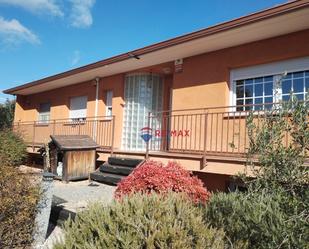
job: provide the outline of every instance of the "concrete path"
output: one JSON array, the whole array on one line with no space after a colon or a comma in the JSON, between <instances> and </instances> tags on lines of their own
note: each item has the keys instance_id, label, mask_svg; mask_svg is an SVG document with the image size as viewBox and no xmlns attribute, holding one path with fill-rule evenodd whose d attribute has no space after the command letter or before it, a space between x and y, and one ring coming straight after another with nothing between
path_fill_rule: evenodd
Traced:
<instances>
[{"instance_id":1,"label":"concrete path","mask_svg":"<svg viewBox=\"0 0 309 249\"><path fill-rule=\"evenodd\" d=\"M59 223L59 219L63 220L71 214L78 212L84 209L92 202L99 201L104 205L108 205L113 199L114 192L116 187L103 184L95 182L83 181L70 182L67 184L60 181L55 180L54 184L54 188L52 210L51 221L49 226L48 236L43 248L49 249L53 247L54 242L62 238L63 232ZM56 217L57 221L55 223L55 213L57 213Z\"/></svg>"},{"instance_id":2,"label":"concrete path","mask_svg":"<svg viewBox=\"0 0 309 249\"><path fill-rule=\"evenodd\" d=\"M107 204L111 202L114 194L115 186L111 186L103 184L96 182L89 182L88 180L65 183L55 180L54 185L54 191L53 206L58 205L62 205L66 209L75 212L80 210L84 208L91 202L98 201L104 203L102 204Z\"/></svg>"}]
</instances>

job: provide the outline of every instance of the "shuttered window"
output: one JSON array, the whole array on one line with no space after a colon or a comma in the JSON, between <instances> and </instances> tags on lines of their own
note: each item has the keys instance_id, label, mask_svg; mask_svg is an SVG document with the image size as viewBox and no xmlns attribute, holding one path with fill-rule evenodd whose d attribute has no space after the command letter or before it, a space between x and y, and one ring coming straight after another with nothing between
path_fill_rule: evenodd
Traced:
<instances>
[{"instance_id":1,"label":"shuttered window","mask_svg":"<svg viewBox=\"0 0 309 249\"><path fill-rule=\"evenodd\" d=\"M78 97L72 97L70 100L70 119L74 120L74 121L78 120L82 120L86 119L87 111L87 96L80 96Z\"/></svg>"}]
</instances>

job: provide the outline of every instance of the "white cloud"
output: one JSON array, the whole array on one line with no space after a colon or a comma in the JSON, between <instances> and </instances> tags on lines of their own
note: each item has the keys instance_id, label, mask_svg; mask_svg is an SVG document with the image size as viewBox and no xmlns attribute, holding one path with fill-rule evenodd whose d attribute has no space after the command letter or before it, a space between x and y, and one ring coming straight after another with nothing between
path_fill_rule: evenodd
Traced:
<instances>
[{"instance_id":1,"label":"white cloud","mask_svg":"<svg viewBox=\"0 0 309 249\"><path fill-rule=\"evenodd\" d=\"M80 55L80 51L76 50L73 52L73 56L71 61L71 65L74 66L80 61L81 57Z\"/></svg>"},{"instance_id":2,"label":"white cloud","mask_svg":"<svg viewBox=\"0 0 309 249\"><path fill-rule=\"evenodd\" d=\"M64 15L59 5L56 4L55 0L0 0L0 4L5 4L23 8L36 14L49 14L53 16L62 16Z\"/></svg>"},{"instance_id":3,"label":"white cloud","mask_svg":"<svg viewBox=\"0 0 309 249\"><path fill-rule=\"evenodd\" d=\"M37 15L41 14L54 16L59 17L65 17L65 20L69 21L71 26L78 28L86 28L91 26L93 22L93 18L92 15L91 10L94 5L96 0L65 0L67 1L61 0L0 0L0 4L16 7L22 8L33 13ZM68 6L67 4L63 4L68 1Z\"/></svg>"},{"instance_id":4,"label":"white cloud","mask_svg":"<svg viewBox=\"0 0 309 249\"><path fill-rule=\"evenodd\" d=\"M9 45L15 45L21 42L28 42L32 44L39 44L40 42L39 38L30 30L21 24L18 20L14 19L10 20L6 20L2 17L0 15L0 40L2 44Z\"/></svg>"},{"instance_id":5,"label":"white cloud","mask_svg":"<svg viewBox=\"0 0 309 249\"><path fill-rule=\"evenodd\" d=\"M95 3L95 0L70 0L72 5L72 11L70 16L71 24L72 26L80 28L83 28L91 26L93 22L92 14L91 13L91 9Z\"/></svg>"}]
</instances>

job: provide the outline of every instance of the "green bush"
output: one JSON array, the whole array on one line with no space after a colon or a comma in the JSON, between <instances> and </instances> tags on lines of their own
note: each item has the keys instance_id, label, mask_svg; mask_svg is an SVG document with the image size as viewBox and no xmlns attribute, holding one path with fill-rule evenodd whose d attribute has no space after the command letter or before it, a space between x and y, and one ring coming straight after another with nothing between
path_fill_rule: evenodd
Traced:
<instances>
[{"instance_id":1,"label":"green bush","mask_svg":"<svg viewBox=\"0 0 309 249\"><path fill-rule=\"evenodd\" d=\"M22 138L16 133L8 129L7 129L0 131L0 161L1 165L12 166L17 166L21 164L26 157L27 155L26 146Z\"/></svg>"},{"instance_id":2,"label":"green bush","mask_svg":"<svg viewBox=\"0 0 309 249\"><path fill-rule=\"evenodd\" d=\"M129 197L125 197L119 201L115 201L109 206L105 208L98 204L92 206L87 210L77 215L75 221L68 221L65 225L65 235L64 240L55 246L56 249L65 248L82 248L86 249L103 248L121 248L125 249L152 248L177 248L181 249L192 248L207 248L211 249L220 248L224 248L223 238L224 236L223 231L210 228L203 222L203 212L201 208L193 204L188 198L176 193L170 193L163 195L153 193L149 195L143 195L138 193Z\"/></svg>"},{"instance_id":3,"label":"green bush","mask_svg":"<svg viewBox=\"0 0 309 249\"><path fill-rule=\"evenodd\" d=\"M250 113L247 119L247 123L249 142L249 146L247 155L248 159L247 165L253 173L254 180L245 180L250 191L254 192L262 189L272 194L275 189L285 193L292 198L297 197L301 200L305 196L305 192L308 191L309 177L309 168L303 165L309 155L309 127L308 123L309 103L309 99L305 102L299 102L295 96L291 96L290 101L277 106L274 110L266 111L264 116L260 118L258 124L255 120L254 113ZM304 210L309 206L302 205ZM309 93L306 97L309 98ZM255 162L258 158L258 163ZM306 199L303 201L307 203Z\"/></svg>"},{"instance_id":4,"label":"green bush","mask_svg":"<svg viewBox=\"0 0 309 249\"><path fill-rule=\"evenodd\" d=\"M15 100L11 100L7 99L3 104L0 104L0 130L11 127L13 122L14 117L15 105Z\"/></svg>"},{"instance_id":5,"label":"green bush","mask_svg":"<svg viewBox=\"0 0 309 249\"><path fill-rule=\"evenodd\" d=\"M253 248L269 248L273 246L283 248L308 248L309 242L309 212L309 190L308 186L309 182L309 167L304 165L305 161L309 154L309 125L308 127L309 100L308 96L305 102L300 102L296 97L291 95L290 100L281 104L273 106L273 109L265 111L263 116L259 117L259 122L256 122L256 117L253 111L247 118L247 123L249 142L249 146L247 156L247 165L250 169L254 177L247 179L244 175L242 178L246 185L248 192L245 199L238 198L229 205L237 205L234 202L243 202L239 204L246 213L240 211L239 215L246 217L247 228L258 230L261 235L260 242L255 242L252 235L249 240ZM259 213L260 216L269 215L266 223L262 221L255 225L255 218ZM269 207L270 204L273 212L261 209L258 207ZM236 214L235 220L240 219ZM231 228L226 228L225 231L229 230ZM226 217L226 221L231 217Z\"/></svg>"},{"instance_id":6,"label":"green bush","mask_svg":"<svg viewBox=\"0 0 309 249\"><path fill-rule=\"evenodd\" d=\"M32 242L34 227L34 220L36 213L37 202L39 198L39 189L29 178L29 176L21 174L17 168L5 166L0 166L0 248L29 248Z\"/></svg>"},{"instance_id":7,"label":"green bush","mask_svg":"<svg viewBox=\"0 0 309 249\"><path fill-rule=\"evenodd\" d=\"M257 194L255 193L242 194L244 193L219 193L212 196L206 208L205 220L214 227L218 229L223 229L228 239L235 245L245 248L257 248L261 249L278 248L308 248L308 239L306 235L308 231L304 225L305 221L301 220L300 217L287 214L280 206L282 196L277 193L273 195L262 193Z\"/></svg>"}]
</instances>

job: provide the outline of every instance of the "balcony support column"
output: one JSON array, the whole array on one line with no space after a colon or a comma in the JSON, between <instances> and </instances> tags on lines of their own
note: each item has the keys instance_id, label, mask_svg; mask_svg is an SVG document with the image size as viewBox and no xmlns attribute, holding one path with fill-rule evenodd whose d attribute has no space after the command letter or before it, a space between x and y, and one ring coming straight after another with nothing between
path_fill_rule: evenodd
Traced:
<instances>
[{"instance_id":1,"label":"balcony support column","mask_svg":"<svg viewBox=\"0 0 309 249\"><path fill-rule=\"evenodd\" d=\"M36 121L34 121L33 124L33 130L32 145L32 149L34 153L35 150L35 139L36 125Z\"/></svg>"}]
</instances>

